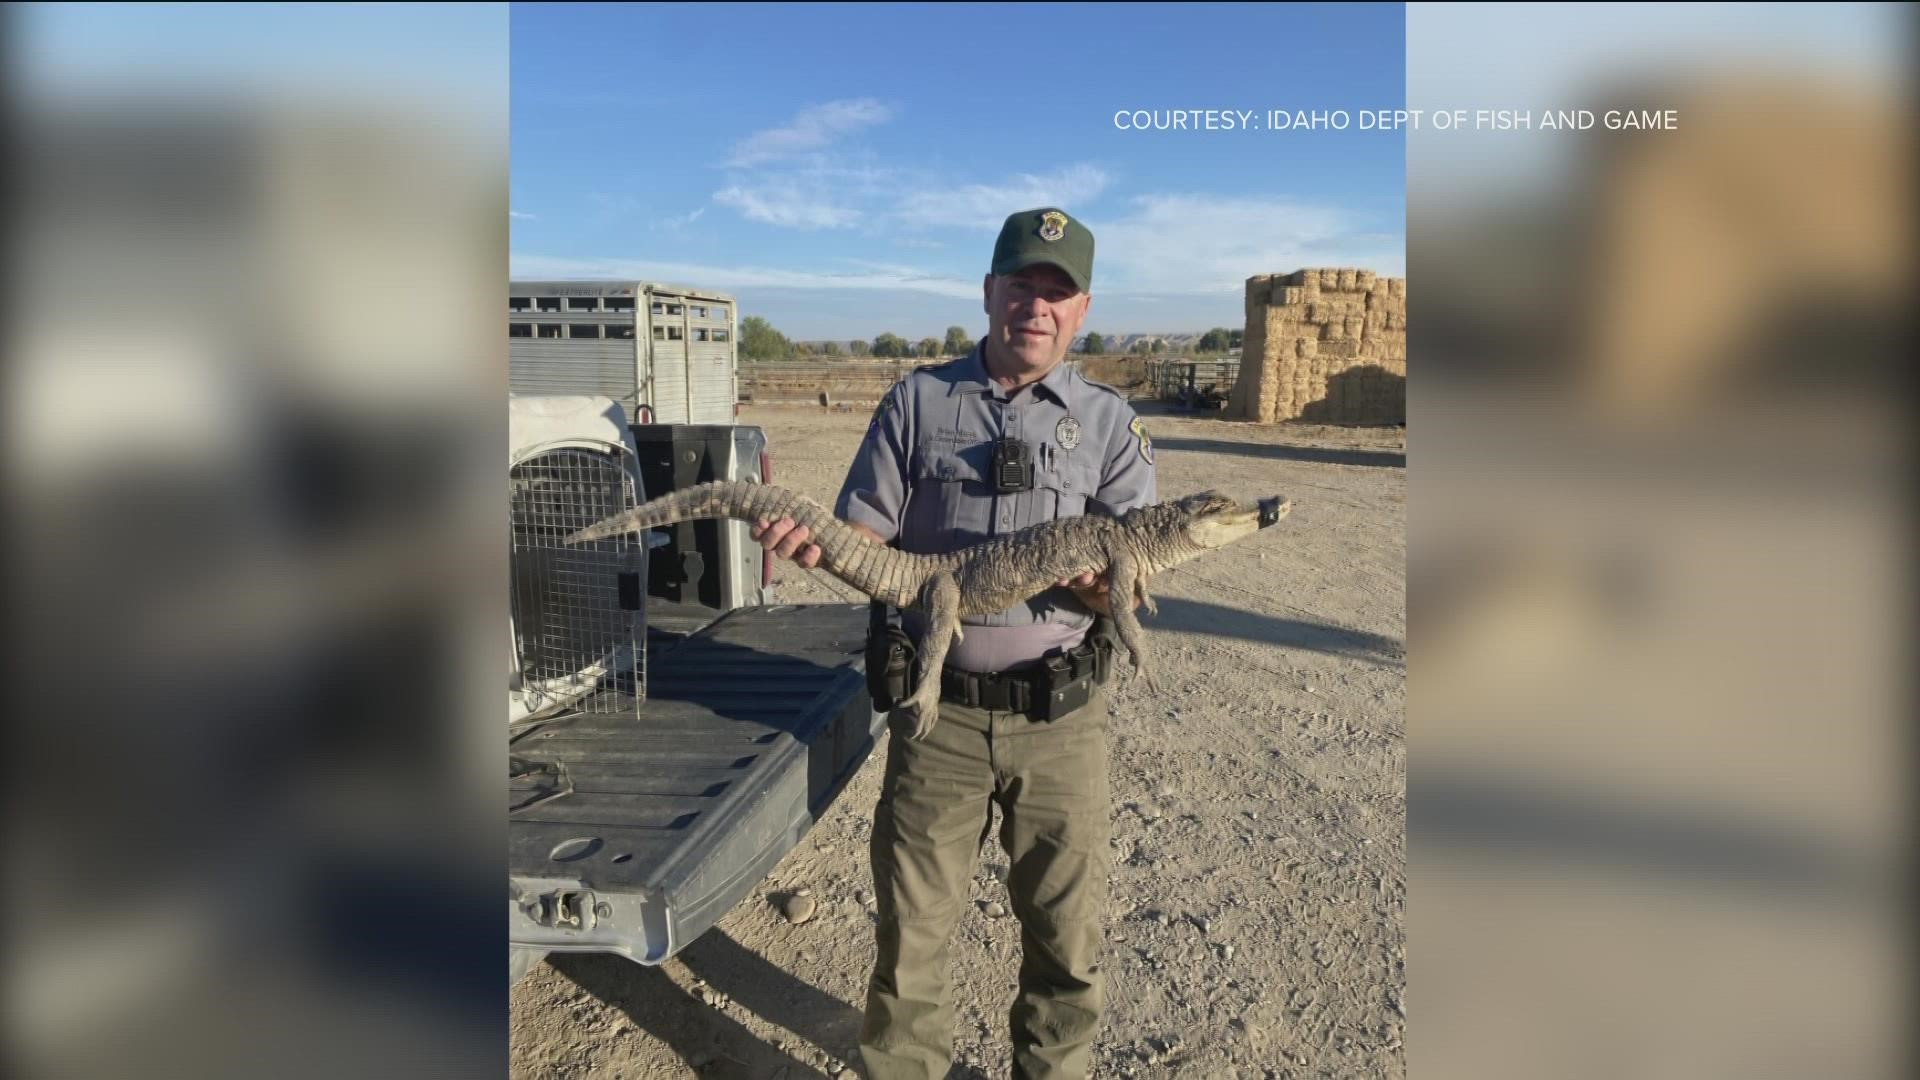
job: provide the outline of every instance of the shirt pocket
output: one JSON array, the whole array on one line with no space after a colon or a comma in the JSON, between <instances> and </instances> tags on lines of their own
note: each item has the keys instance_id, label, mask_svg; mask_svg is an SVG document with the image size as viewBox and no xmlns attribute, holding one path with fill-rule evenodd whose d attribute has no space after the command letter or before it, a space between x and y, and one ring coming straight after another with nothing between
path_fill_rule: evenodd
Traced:
<instances>
[{"instance_id":1,"label":"shirt pocket","mask_svg":"<svg viewBox=\"0 0 1920 1080\"><path fill-rule=\"evenodd\" d=\"M994 493L987 482L991 446L963 447L935 444L916 453L912 473L913 484L907 509L907 528L914 550L927 552L952 550L984 540L990 524Z\"/></svg>"},{"instance_id":2,"label":"shirt pocket","mask_svg":"<svg viewBox=\"0 0 1920 1080\"><path fill-rule=\"evenodd\" d=\"M1092 455L1056 454L1052 467L1036 470L1035 486L1052 496L1051 517L1055 519L1074 516L1084 513L1088 502L1098 491L1100 480L1100 464Z\"/></svg>"}]
</instances>

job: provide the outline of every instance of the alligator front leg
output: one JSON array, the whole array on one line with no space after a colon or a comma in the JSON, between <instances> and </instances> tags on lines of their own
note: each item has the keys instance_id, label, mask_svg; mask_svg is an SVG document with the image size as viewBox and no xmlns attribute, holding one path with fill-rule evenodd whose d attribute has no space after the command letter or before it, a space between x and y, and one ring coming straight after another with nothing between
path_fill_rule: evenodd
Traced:
<instances>
[{"instance_id":1,"label":"alligator front leg","mask_svg":"<svg viewBox=\"0 0 1920 1080\"><path fill-rule=\"evenodd\" d=\"M956 580L950 574L939 573L931 577L923 588L921 609L927 617L926 635L921 647L921 677L915 692L906 702L916 717L915 740L923 739L932 729L938 718L942 666L951 641L961 636L959 617L959 590Z\"/></svg>"},{"instance_id":2,"label":"alligator front leg","mask_svg":"<svg viewBox=\"0 0 1920 1080\"><path fill-rule=\"evenodd\" d=\"M1133 611L1130 602L1109 603L1116 630L1123 645L1127 648L1133 668L1132 678L1143 678L1150 692L1155 689L1148 667L1144 632ZM1133 597L1144 596L1145 580L1142 567L1132 555L1123 552L1114 556L1110 568L1109 587L1111 596Z\"/></svg>"}]
</instances>

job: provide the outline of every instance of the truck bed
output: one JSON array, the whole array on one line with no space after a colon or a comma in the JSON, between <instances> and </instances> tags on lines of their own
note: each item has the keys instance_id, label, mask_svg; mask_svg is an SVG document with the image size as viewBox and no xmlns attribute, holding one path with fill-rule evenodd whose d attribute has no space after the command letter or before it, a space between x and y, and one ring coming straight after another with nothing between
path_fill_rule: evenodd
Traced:
<instances>
[{"instance_id":1,"label":"truck bed","mask_svg":"<svg viewBox=\"0 0 1920 1080\"><path fill-rule=\"evenodd\" d=\"M662 635L649 641L648 690L637 714L572 713L521 727L509 739L514 768L509 797L510 942L517 948L619 953L645 965L661 963L710 928L760 881L823 813L871 751L885 719L871 710L864 679L865 605L743 607L682 639Z\"/></svg>"}]
</instances>

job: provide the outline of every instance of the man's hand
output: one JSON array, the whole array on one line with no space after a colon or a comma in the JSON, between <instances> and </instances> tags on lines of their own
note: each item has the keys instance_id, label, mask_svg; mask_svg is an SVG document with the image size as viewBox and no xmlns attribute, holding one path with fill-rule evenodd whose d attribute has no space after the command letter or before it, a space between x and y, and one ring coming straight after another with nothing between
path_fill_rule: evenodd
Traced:
<instances>
[{"instance_id":1,"label":"man's hand","mask_svg":"<svg viewBox=\"0 0 1920 1080\"><path fill-rule=\"evenodd\" d=\"M749 533L763 548L804 568L811 569L817 565L823 553L817 544L810 543L811 533L807 527L798 525L789 517L783 517L774 522L760 521Z\"/></svg>"},{"instance_id":2,"label":"man's hand","mask_svg":"<svg viewBox=\"0 0 1920 1080\"><path fill-rule=\"evenodd\" d=\"M1083 604L1099 614L1112 617L1109 581L1106 575L1089 572L1072 578L1058 580L1055 585L1072 589ZM1137 602L1129 607L1138 607Z\"/></svg>"},{"instance_id":3,"label":"man's hand","mask_svg":"<svg viewBox=\"0 0 1920 1080\"><path fill-rule=\"evenodd\" d=\"M796 524L789 516L773 522L759 522L750 531L750 535L765 549L806 569L817 567L823 553L818 545L810 542L812 534L807 527ZM870 542L881 543L879 536L870 529L860 524L851 524L850 528Z\"/></svg>"}]
</instances>

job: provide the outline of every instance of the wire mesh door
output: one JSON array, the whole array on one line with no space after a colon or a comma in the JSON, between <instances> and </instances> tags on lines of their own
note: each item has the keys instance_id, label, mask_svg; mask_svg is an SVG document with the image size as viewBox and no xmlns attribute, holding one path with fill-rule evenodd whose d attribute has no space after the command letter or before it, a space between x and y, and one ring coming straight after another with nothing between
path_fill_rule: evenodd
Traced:
<instances>
[{"instance_id":1,"label":"wire mesh door","mask_svg":"<svg viewBox=\"0 0 1920 1080\"><path fill-rule=\"evenodd\" d=\"M539 450L510 467L512 609L519 692L531 716L566 709L600 713L634 713L646 694L644 609L646 558L644 535L629 534L573 545L563 543L569 534L638 505L637 465L625 447L609 445L602 451L570 446Z\"/></svg>"}]
</instances>

